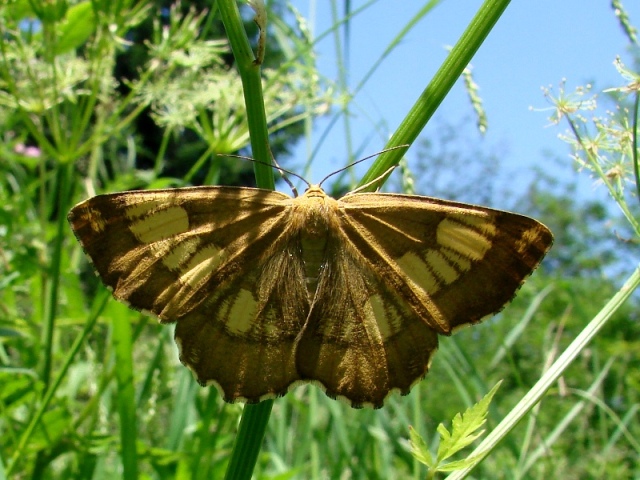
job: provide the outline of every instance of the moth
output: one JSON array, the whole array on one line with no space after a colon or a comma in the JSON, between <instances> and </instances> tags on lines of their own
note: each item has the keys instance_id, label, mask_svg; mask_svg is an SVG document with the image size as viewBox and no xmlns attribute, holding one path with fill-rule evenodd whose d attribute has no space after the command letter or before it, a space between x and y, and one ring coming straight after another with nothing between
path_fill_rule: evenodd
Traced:
<instances>
[{"instance_id":1,"label":"moth","mask_svg":"<svg viewBox=\"0 0 640 480\"><path fill-rule=\"evenodd\" d=\"M476 323L502 309L548 251L554 238L548 228L534 219L514 213L422 196L387 193L350 193L337 200L328 196L319 185L309 185L303 195L292 197L279 192L255 188L211 186L115 193L95 196L75 206L67 216L74 233L100 276L115 298L166 323L176 322L175 336L182 362L191 369L201 385L216 385L226 402L257 402L282 395L300 383L316 383L329 397L346 400L354 409L365 406L379 408L392 390L404 395L427 373L440 335L449 335L459 327Z\"/></svg>"}]
</instances>

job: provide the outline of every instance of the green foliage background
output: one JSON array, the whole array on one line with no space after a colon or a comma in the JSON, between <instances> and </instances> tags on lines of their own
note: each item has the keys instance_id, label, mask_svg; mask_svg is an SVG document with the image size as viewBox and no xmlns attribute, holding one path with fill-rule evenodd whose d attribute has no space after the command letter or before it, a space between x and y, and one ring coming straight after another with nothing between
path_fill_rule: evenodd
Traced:
<instances>
[{"instance_id":1,"label":"green foliage background","mask_svg":"<svg viewBox=\"0 0 640 480\"><path fill-rule=\"evenodd\" d=\"M0 2L0 130L3 140L0 166L0 478L222 478L227 470L243 406L224 404L214 389L202 389L179 363L171 329L112 300L91 271L65 220L71 205L93 194L129 189L208 184L255 185L251 163L215 156L238 152L269 161L256 145L255 103L244 106L251 74L258 71L271 149L283 166L296 139L310 137L314 117L327 114L340 118L351 97L341 81L322 78L315 68L314 43L303 19L277 1L269 5L268 53L261 69L253 69L225 40L245 28L254 39L258 31L250 8L242 9L244 23L222 25L229 2L186 2L172 6L150 1L119 1L7 0ZM442 138L418 139L411 163L404 162L387 187L410 192L420 189L415 180L429 173L430 193L527 213L545 221L556 235L556 245L541 268L526 283L513 303L495 318L444 340L428 377L406 397L392 397L381 411L355 410L327 398L314 386L301 387L274 402L267 428L254 471L254 478L416 478L441 475L411 455L409 425L435 457L443 424L478 401L502 379L489 408L485 428L491 430L523 400L572 340L579 336L637 268L638 226L637 155L634 117L638 75L620 63L624 86L610 93L609 103L621 106L617 116L591 124L580 116L580 108L591 107L584 92L548 94L558 121L568 120L577 163L597 174L611 195L611 203L575 200L575 185L538 173L527 192L517 195L485 173L496 169L495 156L482 151L455 149L466 128L453 125ZM638 416L640 377L638 370L638 295L607 313L608 321L593 342L574 350L577 357L520 425L490 450L473 474L480 478L630 478L640 476ZM383 154L363 178L341 175L331 187L337 194L377 176L400 158L402 150ZM444 65L445 79L437 78L426 89L440 100L456 79ZM479 175L463 186L446 173L471 164ZM396 144L415 139L422 127L406 123ZM614 1L631 46L636 44L635 31ZM483 112L469 77L465 76L475 111ZM354 14L346 1L345 22L335 24L336 37ZM439 2L430 1L418 14L425 15ZM438 105L428 104L426 122ZM315 161L311 153L301 174Z\"/></svg>"}]
</instances>

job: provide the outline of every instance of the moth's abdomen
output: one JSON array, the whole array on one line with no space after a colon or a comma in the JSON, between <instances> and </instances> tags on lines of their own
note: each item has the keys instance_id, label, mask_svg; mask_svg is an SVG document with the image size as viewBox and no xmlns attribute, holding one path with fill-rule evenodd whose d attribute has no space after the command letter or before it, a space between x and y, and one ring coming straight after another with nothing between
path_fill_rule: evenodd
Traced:
<instances>
[{"instance_id":1,"label":"moth's abdomen","mask_svg":"<svg viewBox=\"0 0 640 480\"><path fill-rule=\"evenodd\" d=\"M314 298L320 275L327 261L327 246L332 230L336 228L338 205L337 201L328 196L318 187L310 187L303 196L294 199L292 225L298 233L304 266L306 286L310 299Z\"/></svg>"},{"instance_id":2,"label":"moth's abdomen","mask_svg":"<svg viewBox=\"0 0 640 480\"><path fill-rule=\"evenodd\" d=\"M327 243L327 231L324 236L308 236L303 233L301 235L301 242L302 256L304 264L305 279L308 292L311 299L315 296L319 276L326 261L325 255Z\"/></svg>"}]
</instances>

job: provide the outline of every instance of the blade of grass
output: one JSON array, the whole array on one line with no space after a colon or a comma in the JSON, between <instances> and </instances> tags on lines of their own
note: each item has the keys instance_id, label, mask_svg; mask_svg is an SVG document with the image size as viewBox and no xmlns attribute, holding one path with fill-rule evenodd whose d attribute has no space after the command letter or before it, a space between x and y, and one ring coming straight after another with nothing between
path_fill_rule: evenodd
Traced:
<instances>
[{"instance_id":1,"label":"blade of grass","mask_svg":"<svg viewBox=\"0 0 640 480\"><path fill-rule=\"evenodd\" d=\"M415 14L392 40L381 55L373 64L365 74L353 90L352 95L354 96L363 88L367 81L371 78L378 68L383 62L392 52L406 37L415 26L429 13L438 5L443 1L441 0L430 0Z\"/></svg>"},{"instance_id":2,"label":"blade of grass","mask_svg":"<svg viewBox=\"0 0 640 480\"><path fill-rule=\"evenodd\" d=\"M217 464L214 466L205 460L208 452L222 451L226 447L228 438L230 437L229 432L236 419L235 410L225 403L221 405L219 401L220 397L216 389L209 389L205 402L201 410L200 416L201 428L198 429L197 436L197 447L194 453L193 465L190 471L197 472L195 479L202 480L213 478L213 472Z\"/></svg>"},{"instance_id":3,"label":"blade of grass","mask_svg":"<svg viewBox=\"0 0 640 480\"><path fill-rule=\"evenodd\" d=\"M549 285L537 294L532 300L522 318L516 323L495 353L489 364L489 370L495 369L504 359L513 346L521 337L545 298L554 289L554 285Z\"/></svg>"},{"instance_id":4,"label":"blade of grass","mask_svg":"<svg viewBox=\"0 0 640 480\"><path fill-rule=\"evenodd\" d=\"M137 440L136 402L133 381L132 331L130 321L131 314L127 306L121 303L112 302L110 306L112 322L112 338L116 363L116 377L118 393L117 400L118 413L120 420L120 428L121 454L123 469L123 479L134 480L138 478L138 465L136 444Z\"/></svg>"},{"instance_id":5,"label":"blade of grass","mask_svg":"<svg viewBox=\"0 0 640 480\"><path fill-rule=\"evenodd\" d=\"M68 211L70 199L70 180L74 166L70 163L59 165L57 179L57 210L58 214L55 237L53 243L50 269L45 272L46 277L45 281L46 289L42 341L43 361L41 379L44 384L46 393L50 381L53 358L53 334L57 312L60 276L60 269L62 254L62 245L66 235L67 224L66 215L60 213Z\"/></svg>"},{"instance_id":6,"label":"blade of grass","mask_svg":"<svg viewBox=\"0 0 640 480\"><path fill-rule=\"evenodd\" d=\"M344 92L348 92L348 35L350 22L350 18L348 15L344 24L345 40L344 47L341 42L340 29L333 29L335 63L337 68L338 77L337 84L339 91ZM350 102L341 102L340 112L339 115L343 118L343 122L345 133L344 137L347 151L347 158L351 159L353 152L351 126ZM338 4L335 0L330 2L332 19L334 25L339 23Z\"/></svg>"},{"instance_id":7,"label":"blade of grass","mask_svg":"<svg viewBox=\"0 0 640 480\"><path fill-rule=\"evenodd\" d=\"M338 82L339 92L344 98L354 98L385 60L419 22L424 17L443 0L431 0L418 11L407 24L391 41L384 51L353 89L348 88L346 82L347 74L339 56L336 64L341 78ZM344 106L339 112L335 114L320 136L308 158L303 171L303 176L307 176L311 165L321 147L330 136L334 126L340 118L344 118L345 124L345 136L347 143L347 154L345 158L351 162L357 158L353 153L349 131L349 102L345 101ZM341 19L334 17L334 22L331 28L317 38L313 44L317 44L319 40L329 33L333 33L336 39L336 52L337 56L342 50L339 44L340 37L337 35L338 27L342 25L347 29L351 18L363 11L374 2L370 2L350 12ZM348 51L346 47L344 56L346 59Z\"/></svg>"},{"instance_id":8,"label":"blade of grass","mask_svg":"<svg viewBox=\"0 0 640 480\"><path fill-rule=\"evenodd\" d=\"M585 400L581 400L574 404L570 410L560 421L551 432L544 438L539 446L529 455L525 458L520 459L518 471L519 478L525 478L528 471L536 465L544 456L549 454L553 445L558 441L569 426L578 416L583 414L584 410L591 404ZM616 358L611 357L608 361L589 388L586 393L590 396L595 396L602 386Z\"/></svg>"},{"instance_id":9,"label":"blade of grass","mask_svg":"<svg viewBox=\"0 0 640 480\"><path fill-rule=\"evenodd\" d=\"M189 408L178 408L173 410L169 419L169 425L167 433L167 439L166 448L172 451L179 452L180 443L183 439L188 423L188 418ZM190 371L186 369L181 369L177 376L176 383L177 385L175 395L175 400L177 405L188 405L193 402L194 393L197 385Z\"/></svg>"}]
</instances>

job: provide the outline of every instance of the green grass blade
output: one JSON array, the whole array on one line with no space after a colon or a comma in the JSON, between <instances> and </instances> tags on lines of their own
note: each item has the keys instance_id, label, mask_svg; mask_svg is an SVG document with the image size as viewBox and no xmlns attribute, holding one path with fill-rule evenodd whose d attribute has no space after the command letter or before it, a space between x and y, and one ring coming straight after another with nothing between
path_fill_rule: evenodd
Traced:
<instances>
[{"instance_id":1,"label":"green grass blade","mask_svg":"<svg viewBox=\"0 0 640 480\"><path fill-rule=\"evenodd\" d=\"M70 178L72 174L72 164L60 164L57 177L58 181L56 198L58 215L56 226L56 234L53 241L50 270L47 272L44 317L42 338L43 348L43 361L41 378L45 386L45 392L49 385L53 359L53 334L59 301L60 273L62 254L62 247L68 227L66 215L60 213L68 211L70 195Z\"/></svg>"},{"instance_id":2,"label":"green grass blade","mask_svg":"<svg viewBox=\"0 0 640 480\"><path fill-rule=\"evenodd\" d=\"M133 378L132 330L130 323L131 313L126 305L112 301L111 306L112 316L112 339L116 361L116 376L118 392L117 406L120 419L121 456L123 467L123 478L127 480L134 480L138 478L137 452L136 445L137 433L136 399Z\"/></svg>"},{"instance_id":3,"label":"green grass blade","mask_svg":"<svg viewBox=\"0 0 640 480\"><path fill-rule=\"evenodd\" d=\"M586 400L582 400L575 403L570 410L544 439L541 443L527 458L523 458L523 466L518 472L521 478L539 462L543 458L566 431L571 423L577 418L584 413L585 408L590 405ZM604 382L614 362L613 356L607 362L587 392L593 399L601 389Z\"/></svg>"}]
</instances>

